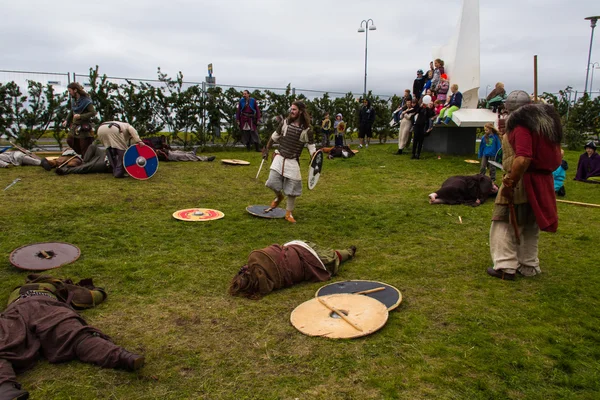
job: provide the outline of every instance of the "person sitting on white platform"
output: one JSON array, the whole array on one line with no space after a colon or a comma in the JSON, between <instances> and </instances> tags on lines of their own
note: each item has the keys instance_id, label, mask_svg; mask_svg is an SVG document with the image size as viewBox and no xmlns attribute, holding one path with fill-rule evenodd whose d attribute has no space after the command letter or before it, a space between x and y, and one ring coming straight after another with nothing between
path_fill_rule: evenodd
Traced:
<instances>
[{"instance_id":1,"label":"person sitting on white platform","mask_svg":"<svg viewBox=\"0 0 600 400\"><path fill-rule=\"evenodd\" d=\"M441 111L436 124L440 124L442 123L447 124L451 122L452 116L454 112L461 108L462 102L462 93L458 91L458 85L456 84L451 85L452 95L448 100Z\"/></svg>"}]
</instances>

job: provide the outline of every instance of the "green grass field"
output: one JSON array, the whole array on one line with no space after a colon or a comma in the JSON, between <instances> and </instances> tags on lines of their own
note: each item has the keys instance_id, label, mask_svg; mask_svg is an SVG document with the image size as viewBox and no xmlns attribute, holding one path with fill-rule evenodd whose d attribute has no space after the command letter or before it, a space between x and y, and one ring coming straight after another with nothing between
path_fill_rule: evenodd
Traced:
<instances>
[{"instance_id":1,"label":"green grass field","mask_svg":"<svg viewBox=\"0 0 600 400\"><path fill-rule=\"evenodd\" d=\"M51 271L56 277L91 278L110 293L106 303L83 313L86 319L132 351L146 354L146 365L139 373L105 370L75 361L52 366L44 360L18 378L34 399L561 399L600 399L600 277L598 259L600 209L558 204L560 222L557 234L540 234L541 276L505 283L484 273L491 264L488 241L492 201L479 207L428 205L427 198L448 176L475 174L480 166L464 163L465 158L424 154L422 161L394 155L396 146L372 145L352 159L326 160L319 186L298 198L295 226L283 220L262 220L245 213L247 204L267 204L274 196L263 186L269 170L264 166L260 181L255 180L261 154L235 150L217 153L218 159L211 163L161 163L157 175L148 181L118 180L109 175L58 176L36 167L18 167L0 170L1 189L18 177L22 180L7 191L0 191L0 254L0 303L5 303L12 288L24 282L27 273L11 266L8 257L13 248L36 242L65 241L80 247L83 256L73 264ZM355 340L335 340L303 336L289 322L291 310L312 297L321 284L306 283L270 294L257 302L227 295L228 282L245 262L251 250L299 238L336 248L357 245L357 258L345 264L334 280L365 279L383 281L399 288L405 300L391 313L386 326L375 334ZM566 200L600 204L600 186L572 181L580 152L567 152ZM171 218L175 210L193 207L216 208L227 216L214 222L186 223ZM225 166L218 161L223 158L248 159L250 167ZM309 159L305 151L301 163L305 174Z\"/></svg>"}]
</instances>

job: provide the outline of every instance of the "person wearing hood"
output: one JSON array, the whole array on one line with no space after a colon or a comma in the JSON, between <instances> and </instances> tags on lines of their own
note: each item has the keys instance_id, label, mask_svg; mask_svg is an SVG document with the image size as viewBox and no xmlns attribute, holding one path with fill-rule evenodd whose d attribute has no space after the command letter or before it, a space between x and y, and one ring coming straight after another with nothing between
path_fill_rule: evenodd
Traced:
<instances>
[{"instance_id":1,"label":"person wearing hood","mask_svg":"<svg viewBox=\"0 0 600 400\"><path fill-rule=\"evenodd\" d=\"M336 147L343 146L344 146L344 136L346 129L346 125L344 121L343 120L343 116L340 112L336 116L333 127L334 127L334 131L335 145Z\"/></svg>"},{"instance_id":2,"label":"person wearing hood","mask_svg":"<svg viewBox=\"0 0 600 400\"><path fill-rule=\"evenodd\" d=\"M596 151L597 147L593 141L589 141L584 147L585 151L579 158L575 180L590 183L600 183L600 178L593 178L596 177L600 177L600 155Z\"/></svg>"}]
</instances>

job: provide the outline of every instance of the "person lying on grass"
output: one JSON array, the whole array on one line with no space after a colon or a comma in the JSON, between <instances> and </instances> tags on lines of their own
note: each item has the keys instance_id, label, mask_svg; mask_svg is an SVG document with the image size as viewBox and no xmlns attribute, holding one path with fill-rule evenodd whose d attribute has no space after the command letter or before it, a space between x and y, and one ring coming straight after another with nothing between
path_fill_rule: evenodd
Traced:
<instances>
[{"instance_id":1,"label":"person lying on grass","mask_svg":"<svg viewBox=\"0 0 600 400\"><path fill-rule=\"evenodd\" d=\"M484 203L490 195L495 195L498 191L498 187L492 182L491 178L480 174L469 176L454 176L447 179L442 185L440 189L433 193L429 194L429 204L450 204L448 205L463 204L470 205L474 207L478 206Z\"/></svg>"},{"instance_id":2,"label":"person lying on grass","mask_svg":"<svg viewBox=\"0 0 600 400\"><path fill-rule=\"evenodd\" d=\"M322 247L310 242L295 240L282 245L274 244L262 249L252 251L248 258L247 264L243 266L230 283L229 294L233 296L241 296L253 299L257 299L277 289L285 288L304 281L315 282L327 281L332 276L337 274L341 263L354 257L356 252L356 246L351 246L345 250L334 250Z\"/></svg>"}]
</instances>

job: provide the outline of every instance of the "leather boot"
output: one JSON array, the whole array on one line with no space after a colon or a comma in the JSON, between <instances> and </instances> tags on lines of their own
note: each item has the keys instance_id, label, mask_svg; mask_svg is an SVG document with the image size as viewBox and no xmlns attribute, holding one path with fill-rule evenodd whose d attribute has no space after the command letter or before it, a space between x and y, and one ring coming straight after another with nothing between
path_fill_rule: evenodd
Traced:
<instances>
[{"instance_id":1,"label":"leather boot","mask_svg":"<svg viewBox=\"0 0 600 400\"><path fill-rule=\"evenodd\" d=\"M258 152L262 152L262 148L261 150L259 143L255 143L255 151Z\"/></svg>"},{"instance_id":2,"label":"leather boot","mask_svg":"<svg viewBox=\"0 0 600 400\"><path fill-rule=\"evenodd\" d=\"M116 178L123 178L125 175L125 171L123 163L123 159L125 151L117 149L111 148L113 154L113 158L114 164L112 164L113 166L113 176Z\"/></svg>"},{"instance_id":3,"label":"leather boot","mask_svg":"<svg viewBox=\"0 0 600 400\"><path fill-rule=\"evenodd\" d=\"M41 166L47 171L49 171L53 168L52 167L46 158L42 158L41 162Z\"/></svg>"},{"instance_id":4,"label":"leather boot","mask_svg":"<svg viewBox=\"0 0 600 400\"><path fill-rule=\"evenodd\" d=\"M130 371L136 371L143 367L146 358L142 355L138 355L130 352L124 349L122 349L116 366L114 367L117 369L122 369Z\"/></svg>"},{"instance_id":5,"label":"leather boot","mask_svg":"<svg viewBox=\"0 0 600 400\"><path fill-rule=\"evenodd\" d=\"M286 211L285 220L292 223L296 223L296 221L293 216L291 211L287 210L289 211Z\"/></svg>"},{"instance_id":6,"label":"leather boot","mask_svg":"<svg viewBox=\"0 0 600 400\"><path fill-rule=\"evenodd\" d=\"M29 399L29 393L26 391L20 389L20 385L10 382L6 382L0 385L0 399L23 400Z\"/></svg>"}]
</instances>

